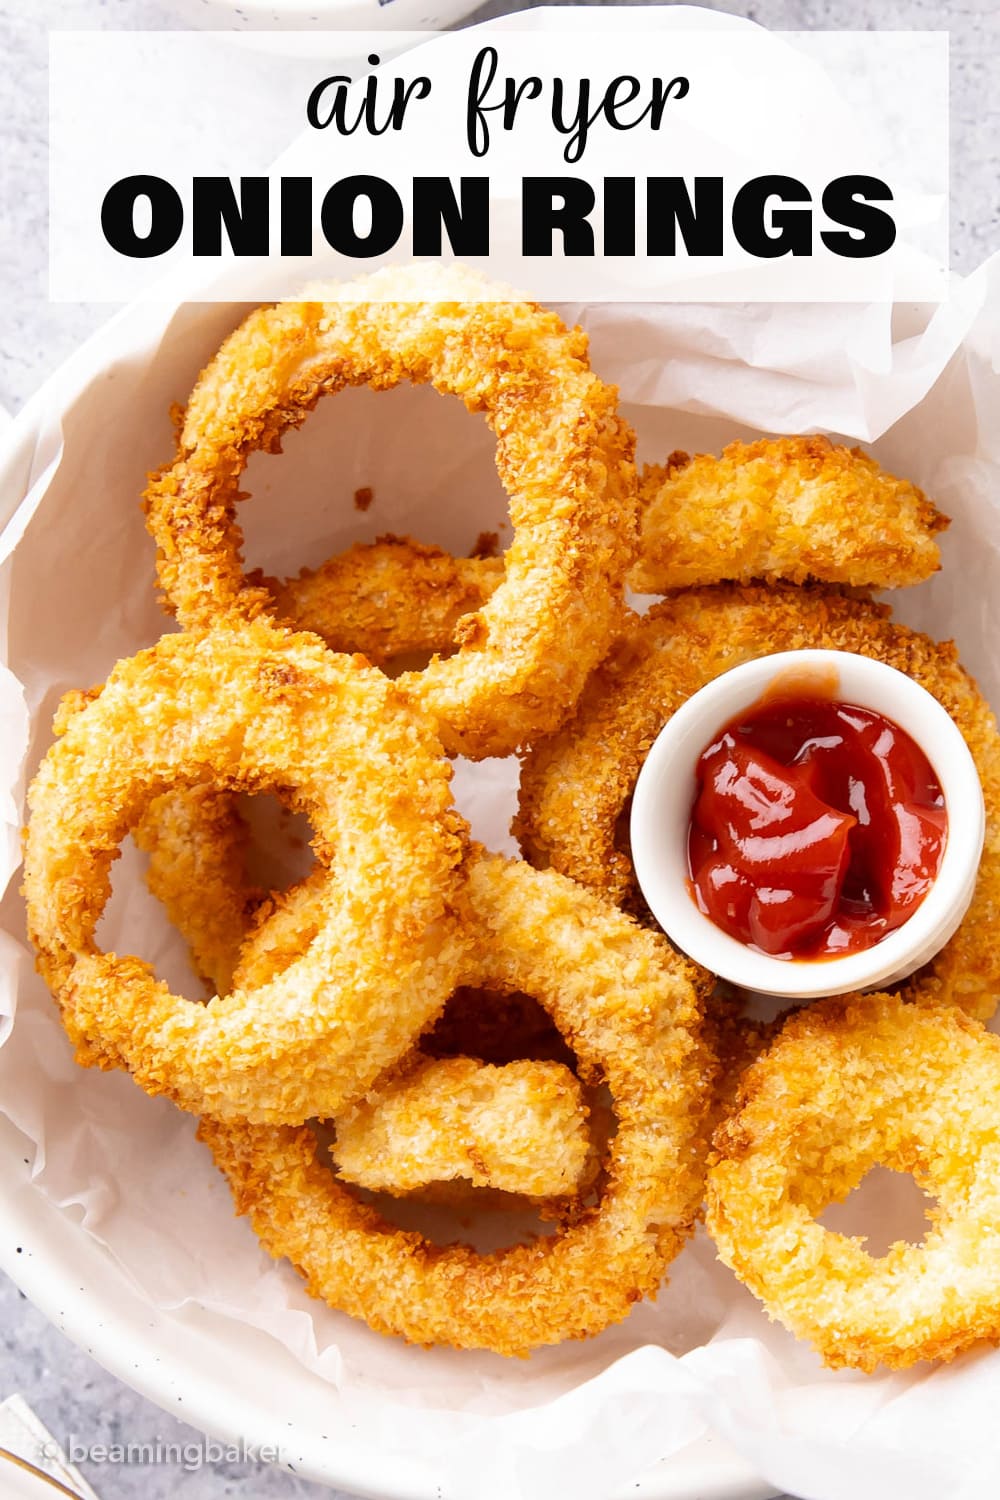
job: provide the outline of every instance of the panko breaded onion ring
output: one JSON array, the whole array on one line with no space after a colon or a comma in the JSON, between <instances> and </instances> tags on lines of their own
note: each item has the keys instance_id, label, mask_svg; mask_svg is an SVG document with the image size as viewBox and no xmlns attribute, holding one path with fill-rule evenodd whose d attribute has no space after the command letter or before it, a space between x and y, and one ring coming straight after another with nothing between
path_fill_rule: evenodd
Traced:
<instances>
[{"instance_id":1,"label":"panko breaded onion ring","mask_svg":"<svg viewBox=\"0 0 1000 1500\"><path fill-rule=\"evenodd\" d=\"M437 1057L433 1042L459 1039L472 1050L481 1042L497 1047L496 1029L509 1021L520 1028L523 1041L552 1042L548 1036L530 1032L528 997L513 991L497 992L462 984L459 996L465 1003L448 1028L450 1002L433 1029L395 1071L381 1076L367 1094L336 1115L334 1156L344 1180L369 1189L399 1195L426 1186L449 1183L523 1194L543 1200L581 1196L592 1184L600 1165L596 1141L586 1122L592 1111L582 1086L568 1065L574 1059L553 1025L563 1057L543 1060L514 1056L502 1065L484 1064L478 1054ZM281 897L269 899L244 938L234 970L234 982L243 987L260 988L311 940L321 915L313 876ZM462 972L480 973L466 956ZM602 1110L598 1106L596 1126L603 1128Z\"/></svg>"},{"instance_id":2,"label":"panko breaded onion ring","mask_svg":"<svg viewBox=\"0 0 1000 1500\"><path fill-rule=\"evenodd\" d=\"M448 651L453 645L457 621L483 604L503 579L503 560L492 558L459 558L410 538L385 535L372 544L359 544L283 585L271 584L279 609L301 628L319 634L334 651L361 652L376 666L402 654ZM241 945L254 912L265 893L246 886L245 863L250 833L232 798L209 786L168 792L153 801L132 832L135 843L149 854L146 882L188 944L196 971L223 993L228 993Z\"/></svg>"},{"instance_id":3,"label":"panko breaded onion ring","mask_svg":"<svg viewBox=\"0 0 1000 1500\"><path fill-rule=\"evenodd\" d=\"M342 1179L372 1190L404 1194L434 1183L459 1180L533 1198L550 1198L577 1194L595 1158L587 1125L588 1111L582 1087L568 1068L557 1062L515 1061L503 1066L484 1065L467 1056L436 1060L424 1058L336 1116L333 1156Z\"/></svg>"},{"instance_id":4,"label":"panko breaded onion ring","mask_svg":"<svg viewBox=\"0 0 1000 1500\"><path fill-rule=\"evenodd\" d=\"M682 592L663 601L625 632L588 683L573 718L554 736L533 746L522 767L519 811L513 826L525 855L536 866L554 868L630 910L644 911L622 825L642 762L661 727L694 692L726 670L767 653L815 647L850 651L878 659L909 675L936 698L952 716L969 746L984 790L987 831L972 905L954 936L928 966L906 984L912 998L957 1005L982 1020L994 1013L1000 988L1000 830L1000 738L991 708L960 664L953 643L938 643L889 619L887 607L819 587L725 585Z\"/></svg>"},{"instance_id":5,"label":"panko breaded onion ring","mask_svg":"<svg viewBox=\"0 0 1000 1500\"><path fill-rule=\"evenodd\" d=\"M362 652L376 667L395 657L425 652L447 654L454 646L459 622L482 607L504 580L503 558L461 558L406 537L386 535L369 544L358 544L314 570L307 570L274 590L277 609L300 628L317 633L336 651Z\"/></svg>"},{"instance_id":6,"label":"panko breaded onion ring","mask_svg":"<svg viewBox=\"0 0 1000 1500\"><path fill-rule=\"evenodd\" d=\"M405 1193L432 1182L462 1181L540 1198L563 1197L583 1191L596 1174L598 1159L587 1126L589 1109L578 1081L565 1063L573 1059L543 1010L523 995L490 995L463 987L448 1005L404 1072L377 1083L364 1099L336 1117L338 1161L344 1178L368 1189ZM283 896L266 896L246 886L244 863L249 831L231 795L201 787L158 797L136 829L136 842L150 851L147 882L190 947L195 966L225 995L234 985L243 991L260 991L312 941L322 916L322 871ZM504 1051L511 1066L482 1066L481 1054ZM438 1049L459 1044L473 1055L439 1058ZM554 1054L543 1060L528 1054L540 1050Z\"/></svg>"},{"instance_id":7,"label":"panko breaded onion ring","mask_svg":"<svg viewBox=\"0 0 1000 1500\"><path fill-rule=\"evenodd\" d=\"M925 1359L950 1359L980 1341L1000 1342L1000 1145L995 1102L1000 1095L1000 1040L953 1009L918 1009L886 994L825 1000L793 1015L770 1050L745 1074L738 1111L718 1130L708 1184L707 1225L722 1259L761 1300L770 1316L815 1345L828 1365L872 1370L880 1363L899 1369ZM937 1200L923 1244L896 1243L879 1259L866 1253L863 1238L849 1238L821 1227L815 1219L829 1203L842 1201L876 1163L912 1175L920 1188Z\"/></svg>"},{"instance_id":8,"label":"panko breaded onion ring","mask_svg":"<svg viewBox=\"0 0 1000 1500\"><path fill-rule=\"evenodd\" d=\"M647 466L640 478L640 555L628 582L639 593L663 593L680 587L760 579L802 582L811 578L834 584L882 588L919 583L941 566L934 536L949 523L917 487L886 472L863 451L834 445L823 436L776 438L728 445L720 456L674 452L663 466Z\"/></svg>"},{"instance_id":9,"label":"panko breaded onion ring","mask_svg":"<svg viewBox=\"0 0 1000 1500\"><path fill-rule=\"evenodd\" d=\"M204 627L235 606L248 615L274 604L266 590L250 587L242 572L241 535L235 519L240 477L253 450L278 451L284 431L300 424L322 395L357 384L385 390L405 381L431 384L484 414L497 439L496 466L509 498L514 537L504 559L505 579L483 606L460 624L455 653L399 679L438 719L449 750L477 756L507 754L531 736L554 728L572 705L591 667L602 657L620 620L625 574L634 557L637 537L637 498L631 429L617 416L617 393L590 372L585 334L567 330L556 314L524 302L474 300L492 289L472 272L422 265L403 270L392 268L355 283L313 285L300 301L259 309L227 340L198 380L180 430L176 460L152 479L146 492L147 522L157 544L159 577L167 600L183 625ZM356 299L395 295L424 299L398 302Z\"/></svg>"},{"instance_id":10,"label":"panko breaded onion ring","mask_svg":"<svg viewBox=\"0 0 1000 1500\"><path fill-rule=\"evenodd\" d=\"M688 1236L700 1204L710 1060L699 1039L699 1006L690 966L661 939L560 876L483 854L470 863L468 877L475 948L462 981L537 995L574 1048L585 1076L608 1082L619 1125L609 1147L603 1191L596 1205L578 1207L556 1235L482 1256L462 1243L441 1247L386 1223L372 1207L357 1200L318 1159L314 1131L202 1120L200 1132L232 1186L238 1212L246 1214L271 1255L288 1258L305 1275L311 1293L378 1329L421 1343L442 1343L521 1356L540 1344L590 1335L625 1317L637 1299L656 1293L667 1265Z\"/></svg>"},{"instance_id":11,"label":"panko breaded onion ring","mask_svg":"<svg viewBox=\"0 0 1000 1500\"><path fill-rule=\"evenodd\" d=\"M33 780L24 862L29 935L82 1062L127 1068L148 1093L166 1093L184 1108L230 1117L297 1122L333 1110L368 1086L435 1019L456 984L458 909L465 826L450 804L449 768L431 723L415 713L392 684L360 659L334 656L313 636L294 635L262 620L228 624L206 634L166 636L153 648L117 665L98 696L70 718ZM319 870L310 887L317 917L313 938L268 985L215 998L205 1006L174 996L141 959L101 953L93 935L110 890L110 868L121 841L148 801L166 788L210 781L225 791L277 789L312 820Z\"/></svg>"}]
</instances>

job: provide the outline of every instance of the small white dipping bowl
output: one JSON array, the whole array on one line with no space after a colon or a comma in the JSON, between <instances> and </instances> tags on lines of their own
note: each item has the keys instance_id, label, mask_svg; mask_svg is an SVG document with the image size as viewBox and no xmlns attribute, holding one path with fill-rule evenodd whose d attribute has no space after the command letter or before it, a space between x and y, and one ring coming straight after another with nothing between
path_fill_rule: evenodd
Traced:
<instances>
[{"instance_id":1,"label":"small white dipping bowl","mask_svg":"<svg viewBox=\"0 0 1000 1500\"><path fill-rule=\"evenodd\" d=\"M803 650L768 655L730 670L698 691L673 715L654 742L638 777L632 806L630 836L635 871L646 902L666 934L689 957L721 977L750 990L791 998L812 998L880 987L899 981L931 959L952 936L967 909L973 893L985 831L983 795L975 765L955 722L935 698L905 674L865 656L829 650ZM688 836L696 789L695 769L700 755L728 722L760 701L779 678L788 678L790 695L807 695L812 681L821 695L873 710L900 725L926 754L941 785L948 819L946 842L938 876L921 905L906 922L869 949L834 959L779 959L754 950L726 933L700 911L690 891Z\"/></svg>"}]
</instances>

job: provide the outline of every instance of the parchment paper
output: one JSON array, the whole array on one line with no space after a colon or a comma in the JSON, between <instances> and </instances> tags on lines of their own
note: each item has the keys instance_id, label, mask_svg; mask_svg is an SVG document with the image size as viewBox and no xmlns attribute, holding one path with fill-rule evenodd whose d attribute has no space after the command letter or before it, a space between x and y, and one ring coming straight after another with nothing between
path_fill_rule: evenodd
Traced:
<instances>
[{"instance_id":1,"label":"parchment paper","mask_svg":"<svg viewBox=\"0 0 1000 1500\"><path fill-rule=\"evenodd\" d=\"M169 402L183 399L240 308L190 303L129 313L50 388L7 471L0 550L0 605L9 669L0 680L4 900L0 989L0 1108L34 1144L33 1183L111 1250L127 1279L161 1308L194 1301L270 1333L330 1382L336 1413L394 1452L434 1458L445 1495L537 1499L563 1493L598 1500L712 1427L779 1488L823 1500L978 1498L1000 1486L1000 1353L969 1354L948 1367L874 1376L825 1372L813 1353L770 1323L700 1235L679 1257L659 1298L593 1341L540 1351L528 1361L407 1347L310 1301L290 1266L272 1264L232 1210L227 1188L194 1138L195 1120L142 1094L125 1076L79 1070L26 950L16 868L24 781L49 743L51 712L64 689L101 681L115 659L155 640L167 624L156 603L152 549L138 506L145 472L170 453ZM993 261L937 309L827 306L562 308L591 331L593 367L618 383L646 460L680 447L711 449L748 434L821 431L867 443L880 460L919 483L953 516L940 576L897 600L901 617L956 640L993 702L1000 703L1000 664L993 643L1000 616L1000 263ZM354 391L322 403L280 457L253 460L244 512L250 562L280 575L390 529L466 551L481 530L502 527L506 511L486 427L455 403L408 387L385 395ZM101 941L152 959L171 982L191 984L181 955L142 883L137 855L124 856ZM459 768L459 801L494 848L505 843L516 773L509 763ZM909 1228L910 1204L883 1181L867 1196L872 1233ZM370 511L358 513L351 496L363 484L376 491Z\"/></svg>"}]
</instances>

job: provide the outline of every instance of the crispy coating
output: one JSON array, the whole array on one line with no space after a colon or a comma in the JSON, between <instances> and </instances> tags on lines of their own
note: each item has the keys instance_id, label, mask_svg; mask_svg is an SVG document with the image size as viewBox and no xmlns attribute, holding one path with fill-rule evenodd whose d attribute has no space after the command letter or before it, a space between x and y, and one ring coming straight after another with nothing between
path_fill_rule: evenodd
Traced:
<instances>
[{"instance_id":1,"label":"crispy coating","mask_svg":"<svg viewBox=\"0 0 1000 1500\"><path fill-rule=\"evenodd\" d=\"M710 1060L699 1039L699 1005L692 970L664 941L573 883L552 873L480 853L467 867L475 946L464 982L537 995L575 1050L585 1076L607 1080L618 1119L599 1203L577 1208L556 1235L482 1256L466 1245L432 1246L417 1233L394 1228L348 1190L318 1158L314 1131L202 1120L201 1133L231 1184L238 1212L247 1214L268 1251L300 1268L312 1294L384 1331L412 1340L523 1355L538 1345L592 1334L625 1317L634 1302L657 1291L666 1267L692 1229L701 1196Z\"/></svg>"},{"instance_id":2,"label":"crispy coating","mask_svg":"<svg viewBox=\"0 0 1000 1500\"><path fill-rule=\"evenodd\" d=\"M358 544L314 570L306 570L274 590L277 609L300 628L317 633L336 651L361 652L378 667L395 657L423 652L445 654L454 649L459 622L482 607L504 580L503 558L456 558L439 548L424 545L410 538L385 535L372 544Z\"/></svg>"},{"instance_id":3,"label":"crispy coating","mask_svg":"<svg viewBox=\"0 0 1000 1500\"><path fill-rule=\"evenodd\" d=\"M908 674L939 700L955 720L973 756L983 788L986 810L986 835L977 884L968 913L953 938L906 986L907 995L932 1003L951 1003L984 1020L994 1013L1000 988L1000 947L993 939L1000 923L1000 745L995 718L976 685L960 665L953 643L940 643L889 620L886 607L820 587L727 585L681 592L658 605L619 638L605 663L591 676L573 719L556 735L534 746L522 767L519 811L513 827L526 857L535 865L555 868L629 909L644 912L622 826L636 779L653 739L673 712L705 683L740 663L768 653L812 647L839 649L874 657Z\"/></svg>"},{"instance_id":4,"label":"crispy coating","mask_svg":"<svg viewBox=\"0 0 1000 1500\"><path fill-rule=\"evenodd\" d=\"M294 635L261 618L251 623L232 620L207 633L165 636L155 647L117 665L98 696L63 721L64 735L49 750L30 789L24 884L30 936L82 1062L128 1069L149 1093L165 1093L186 1109L292 1124L335 1108L370 1085L438 1015L458 981L461 875L466 829L450 804L449 771L431 722L361 658L335 657L313 636ZM203 1005L172 995L144 961L100 952L94 931L110 891L110 868L121 841L149 801L167 788L209 782L225 792L277 789L313 821L318 867L311 888L316 917L314 934L284 970L259 990L236 989Z\"/></svg>"},{"instance_id":5,"label":"crispy coating","mask_svg":"<svg viewBox=\"0 0 1000 1500\"><path fill-rule=\"evenodd\" d=\"M824 1000L789 1019L774 1046L745 1074L738 1111L717 1131L708 1188L706 1223L722 1258L763 1302L770 1316L815 1345L828 1365L873 1370L880 1362L897 1369L925 1359L949 1359L982 1340L1000 1343L1000 1145L994 1102L1000 1093L1000 1040L954 1009L908 1007L897 997L875 994ZM829 1203L842 1201L875 1163L910 1174L934 1200L928 1233L921 1246L898 1241L879 1259L867 1254L863 1237L849 1238L821 1227L815 1219Z\"/></svg>"},{"instance_id":6,"label":"crispy coating","mask_svg":"<svg viewBox=\"0 0 1000 1500\"><path fill-rule=\"evenodd\" d=\"M935 535L949 523L917 487L886 472L863 451L834 445L823 436L787 437L727 445L720 457L674 452L662 466L646 466L640 481L641 552L628 582L638 593L657 593L726 580L745 583L757 579L803 582L810 578L836 584L881 588L919 583L941 566Z\"/></svg>"},{"instance_id":7,"label":"crispy coating","mask_svg":"<svg viewBox=\"0 0 1000 1500\"><path fill-rule=\"evenodd\" d=\"M385 390L402 382L429 383L483 414L497 438L496 467L509 496L514 538L504 558L504 580L480 610L462 620L455 652L399 679L438 718L449 749L476 756L501 755L561 722L620 622L625 574L638 545L634 435L617 414L617 393L590 372L585 335L532 303L477 300L492 289L472 272L426 265L385 271L357 283L317 285L305 291L303 300L259 309L227 340L201 376L189 401L174 462L152 477L145 496L149 527L157 543L159 576L166 598L184 626L206 626L233 607L248 615L274 606L269 594L244 578L236 514L240 477L253 450L278 451L284 431L300 424L322 395L357 384ZM368 300L397 294L424 298L407 302Z\"/></svg>"},{"instance_id":8,"label":"crispy coating","mask_svg":"<svg viewBox=\"0 0 1000 1500\"><path fill-rule=\"evenodd\" d=\"M568 1068L558 1062L514 1061L504 1066L485 1065L465 1056L438 1060L426 1058L337 1115L333 1156L342 1179L370 1189L404 1194L432 1183L461 1180L539 1199L577 1194L595 1160L587 1125L588 1110L581 1085Z\"/></svg>"}]
</instances>

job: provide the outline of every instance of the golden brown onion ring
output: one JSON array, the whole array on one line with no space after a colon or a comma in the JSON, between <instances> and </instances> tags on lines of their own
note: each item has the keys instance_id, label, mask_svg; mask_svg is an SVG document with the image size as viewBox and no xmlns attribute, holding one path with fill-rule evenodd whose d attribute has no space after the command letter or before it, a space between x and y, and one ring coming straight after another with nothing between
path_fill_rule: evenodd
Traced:
<instances>
[{"instance_id":1,"label":"golden brown onion ring","mask_svg":"<svg viewBox=\"0 0 1000 1500\"><path fill-rule=\"evenodd\" d=\"M504 576L501 559L458 558L405 537L384 536L373 544L360 544L284 585L272 585L280 611L325 639L332 650L362 653L376 666L402 654L452 650L457 621L484 603ZM250 919L265 893L247 885L245 871L249 833L233 799L210 787L167 792L152 802L133 832L134 841L150 855L146 882L188 944L196 970L222 994L227 994Z\"/></svg>"},{"instance_id":2,"label":"golden brown onion ring","mask_svg":"<svg viewBox=\"0 0 1000 1500\"><path fill-rule=\"evenodd\" d=\"M583 1191L594 1176L598 1160L587 1126L589 1110L579 1083L567 1065L573 1058L547 1015L528 996L494 994L465 987L452 998L405 1072L380 1084L352 1109L336 1114L338 1162L345 1179L371 1189L404 1194L425 1183L460 1180L542 1198L561 1197ZM150 851L147 882L188 944L197 969L224 995L236 984L242 991L258 991L313 938L318 912L307 911L316 877L299 891L267 899L246 885L245 864L248 830L233 797L208 787L167 793L156 799L134 832L135 841ZM481 1067L480 1060L513 1065Z\"/></svg>"},{"instance_id":3,"label":"golden brown onion ring","mask_svg":"<svg viewBox=\"0 0 1000 1500\"><path fill-rule=\"evenodd\" d=\"M899 1369L925 1359L950 1359L981 1340L1000 1342L1000 1143L994 1102L1000 1094L1000 1040L952 1008L914 1008L887 994L824 1000L792 1016L771 1048L745 1074L738 1111L718 1130L708 1184L707 1225L722 1259L761 1300L770 1315L816 1346L828 1365L872 1370L880 1363ZM827 1205L843 1200L876 1163L911 1175L938 1202L929 1212L931 1227L922 1245L897 1242L879 1259L866 1252L863 1240L834 1233L815 1221Z\"/></svg>"},{"instance_id":4,"label":"golden brown onion ring","mask_svg":"<svg viewBox=\"0 0 1000 1500\"><path fill-rule=\"evenodd\" d=\"M912 997L954 1004L983 1020L993 1014L1000 989L1000 947L994 937L1000 926L1000 739L990 707L959 662L953 643L938 643L888 619L886 607L818 587L721 586L682 592L658 605L625 632L587 684L574 717L556 735L533 746L522 767L520 805L514 828L526 857L537 866L554 868L631 910L644 911L622 827L635 782L650 745L666 721L698 688L730 668L766 653L813 647L852 651L884 661L915 679L950 712L969 746L983 786L987 818L985 842L976 889L967 915L948 945L906 987Z\"/></svg>"},{"instance_id":5,"label":"golden brown onion ring","mask_svg":"<svg viewBox=\"0 0 1000 1500\"><path fill-rule=\"evenodd\" d=\"M537 995L577 1053L585 1077L607 1080L619 1125L610 1145L603 1191L596 1206L577 1208L558 1234L483 1256L465 1245L433 1246L416 1233L395 1229L353 1196L319 1160L314 1131L202 1120L201 1133L231 1183L238 1212L247 1214L270 1254L287 1258L303 1272L312 1293L382 1331L417 1341L522 1354L539 1345L592 1334L625 1317L637 1299L656 1293L667 1265L691 1231L700 1203L710 1060L699 1039L699 1006L691 969L663 940L560 876L481 854L468 871L475 948L462 981Z\"/></svg>"},{"instance_id":6,"label":"golden brown onion ring","mask_svg":"<svg viewBox=\"0 0 1000 1500\"><path fill-rule=\"evenodd\" d=\"M460 868L465 852L464 826L451 806L448 767L431 723L418 715L390 681L358 659L334 656L314 637L291 634L261 619L200 634L166 636L153 648L117 665L99 695L65 721L63 736L49 751L32 785L24 865L29 934L82 1061L128 1069L149 1093L166 1093L184 1108L263 1121L299 1122L358 1095L434 1021L458 981ZM101 953L93 935L110 890L110 868L121 841L149 801L168 787L208 782L225 791L277 789L312 820L319 868L310 886L316 917L314 935L281 973L259 990L236 990L203 1006L171 994L141 959Z\"/></svg>"},{"instance_id":7,"label":"golden brown onion ring","mask_svg":"<svg viewBox=\"0 0 1000 1500\"><path fill-rule=\"evenodd\" d=\"M250 586L243 573L236 510L241 475L253 450L278 451L283 432L300 424L321 396L355 384L384 390L405 381L430 384L484 414L497 439L496 466L509 497L513 539L504 559L505 579L479 611L461 621L455 654L399 679L438 719L449 749L476 756L506 754L533 735L555 728L575 700L591 667L601 658L620 619L625 573L635 554L638 527L633 433L616 413L617 393L590 372L584 333L567 330L555 314L528 303L476 300L494 290L471 272L422 266L388 270L356 283L315 285L298 301L259 309L227 340L198 380L184 417L175 461L151 479L146 495L148 525L157 543L159 578L167 599L183 625L205 627L234 607L248 616L274 605L266 589ZM355 300L394 296L420 301Z\"/></svg>"},{"instance_id":8,"label":"golden brown onion ring","mask_svg":"<svg viewBox=\"0 0 1000 1500\"><path fill-rule=\"evenodd\" d=\"M628 582L639 593L664 593L679 587L758 579L804 582L808 577L836 584L881 588L919 583L941 566L935 535L949 523L917 487L888 473L861 450L835 446L822 436L780 438L728 445L720 457L674 452L663 466L646 467L640 481L640 554Z\"/></svg>"},{"instance_id":9,"label":"golden brown onion ring","mask_svg":"<svg viewBox=\"0 0 1000 1500\"><path fill-rule=\"evenodd\" d=\"M133 840L150 855L145 880L188 946L196 972L219 994L230 993L244 943L273 910L273 901L261 890L246 882L246 856L251 835L234 798L209 786L164 793L153 801L132 832ZM502 995L462 985L450 998L444 1011L422 1040L422 1051L433 1057L468 1055L496 1065L521 1059L572 1063L572 1057L550 1018L531 997L517 994ZM244 962L240 982L252 982Z\"/></svg>"}]
</instances>

